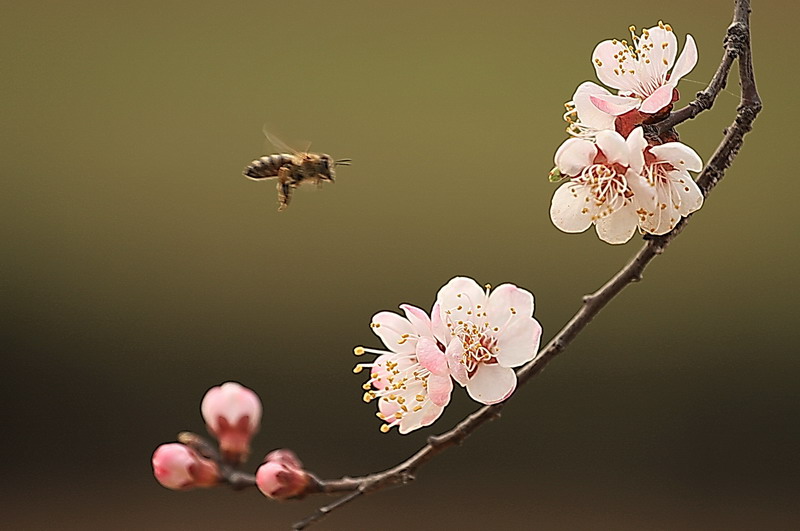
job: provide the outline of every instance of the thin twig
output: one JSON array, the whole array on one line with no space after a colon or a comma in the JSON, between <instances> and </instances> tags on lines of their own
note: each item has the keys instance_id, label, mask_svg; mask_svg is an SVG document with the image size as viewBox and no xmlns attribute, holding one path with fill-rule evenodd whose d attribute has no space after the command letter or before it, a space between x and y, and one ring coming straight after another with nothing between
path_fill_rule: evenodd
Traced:
<instances>
[{"instance_id":1,"label":"thin twig","mask_svg":"<svg viewBox=\"0 0 800 531\"><path fill-rule=\"evenodd\" d=\"M671 113L666 119L656 125L660 133L665 134L677 125L711 108L718 93L724 88L734 61L738 59L741 90L741 99L734 122L726 129L725 136L696 181L705 196L714 188L734 159L743 143L744 135L752 129L752 124L763 105L756 89L752 65L749 20L750 0L735 0L733 23L729 26L724 43L725 51L720 65L706 89L698 93L696 99L687 106ZM302 530L323 519L333 511L362 496L393 485L402 485L412 481L418 468L448 448L459 444L481 425L498 417L505 403L480 408L443 434L429 438L427 444L408 459L389 469L360 477L320 481L320 492L331 494L343 492L349 493L334 502L319 509L313 514L292 526L296 530ZM541 372L550 361L565 349L601 310L629 284L641 280L644 269L657 256L682 232L690 218L686 217L672 231L664 236L646 237L646 243L629 262L597 291L585 297L579 310L533 360L516 371L520 386Z\"/></svg>"}]
</instances>

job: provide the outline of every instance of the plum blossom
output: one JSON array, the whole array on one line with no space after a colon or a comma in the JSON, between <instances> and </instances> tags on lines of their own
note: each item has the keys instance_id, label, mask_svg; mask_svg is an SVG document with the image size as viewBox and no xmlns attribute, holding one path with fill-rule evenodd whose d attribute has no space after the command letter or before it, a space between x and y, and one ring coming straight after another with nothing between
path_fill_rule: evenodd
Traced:
<instances>
[{"instance_id":1,"label":"plum blossom","mask_svg":"<svg viewBox=\"0 0 800 531\"><path fill-rule=\"evenodd\" d=\"M259 429L262 412L262 405L256 393L236 382L226 382L220 386L212 387L205 395L201 404L201 412L207 426L208 431L219 440L221 453L225 462L237 464L246 460L250 451L249 444L252 437Z\"/></svg>"},{"instance_id":2,"label":"plum blossom","mask_svg":"<svg viewBox=\"0 0 800 531\"><path fill-rule=\"evenodd\" d=\"M591 96L610 94L607 90L592 82L583 82L576 90L571 101L565 104L566 109L564 120L568 123L567 132L572 136L592 140L600 130L614 130L616 117L597 108L591 101Z\"/></svg>"},{"instance_id":3,"label":"plum blossom","mask_svg":"<svg viewBox=\"0 0 800 531\"><path fill-rule=\"evenodd\" d=\"M599 131L594 142L581 138L570 138L561 145L555 155L555 165L560 174L570 178L555 193L552 199L550 213L552 221L560 230L570 233L584 232L593 223L600 239L612 244L626 243L636 230L639 219L634 202L636 189L645 189L646 184L640 174L644 166L644 150L647 144L641 127L636 127L626 139L615 131Z\"/></svg>"},{"instance_id":4,"label":"plum blossom","mask_svg":"<svg viewBox=\"0 0 800 531\"><path fill-rule=\"evenodd\" d=\"M680 79L692 70L697 63L698 53L693 37L687 34L684 49L676 62L677 40L670 25L659 22L658 26L642 30L642 36L636 36L634 26L629 27L632 37L632 45L625 40L606 40L597 45L592 55L592 60L598 78L606 85L618 90L617 96L598 86L590 97L591 102L600 110L611 115L618 116L637 109L642 113L656 114L676 100L676 87Z\"/></svg>"},{"instance_id":5,"label":"plum blossom","mask_svg":"<svg viewBox=\"0 0 800 531\"><path fill-rule=\"evenodd\" d=\"M490 287L482 288L472 279L464 277L455 277L439 290L436 304L448 338L443 356L431 343L423 343L423 348L418 348L421 362L427 366L446 367L453 379L466 389L471 398L483 404L495 404L508 398L516 388L517 378L513 368L532 360L538 351L542 330L538 321L533 318L534 301L531 293L512 284L503 284L490 293Z\"/></svg>"},{"instance_id":6,"label":"plum blossom","mask_svg":"<svg viewBox=\"0 0 800 531\"><path fill-rule=\"evenodd\" d=\"M647 147L644 153L645 164L642 174L648 186L636 193L640 230L655 235L661 235L671 231L680 219L699 209L703 203L703 195L699 187L691 177L689 171L699 172L703 166L702 160L694 150L679 142L670 142L660 145Z\"/></svg>"},{"instance_id":7,"label":"plum blossom","mask_svg":"<svg viewBox=\"0 0 800 531\"><path fill-rule=\"evenodd\" d=\"M402 435L431 424L439 417L450 400L453 385L446 366L423 365L420 359L420 351L427 353L430 348L438 349L443 355L445 334L441 323L433 322L424 310L405 304L400 306L406 317L385 310L374 315L370 325L373 331L382 341L388 350L379 350L361 347L356 347L353 352L357 355L368 353L379 355L373 362L357 364L353 372L359 373L366 368L370 370L370 378L364 385L364 401L378 400L378 417L384 421L380 431L387 432L396 425ZM434 307L434 316L439 313Z\"/></svg>"},{"instance_id":8,"label":"plum blossom","mask_svg":"<svg viewBox=\"0 0 800 531\"><path fill-rule=\"evenodd\" d=\"M190 447L180 443L169 443L158 446L152 457L153 473L158 482L164 487L175 490L184 490L196 487L206 487L214 485L219 481L219 472L216 464L209 460L202 457Z\"/></svg>"}]
</instances>

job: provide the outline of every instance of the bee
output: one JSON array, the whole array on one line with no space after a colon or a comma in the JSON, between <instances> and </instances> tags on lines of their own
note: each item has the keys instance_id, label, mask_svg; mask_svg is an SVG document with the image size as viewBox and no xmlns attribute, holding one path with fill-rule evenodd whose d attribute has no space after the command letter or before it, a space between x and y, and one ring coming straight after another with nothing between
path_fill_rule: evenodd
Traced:
<instances>
[{"instance_id":1,"label":"bee","mask_svg":"<svg viewBox=\"0 0 800 531\"><path fill-rule=\"evenodd\" d=\"M256 180L277 178L277 186L279 206L278 211L283 211L288 207L293 190L304 183L312 183L320 187L323 182L335 182L335 165L349 165L352 159L345 159L335 160L327 154L319 154L306 151L299 153L265 131L265 135L270 143L286 153L275 154L264 156L250 163L243 172L246 177Z\"/></svg>"}]
</instances>

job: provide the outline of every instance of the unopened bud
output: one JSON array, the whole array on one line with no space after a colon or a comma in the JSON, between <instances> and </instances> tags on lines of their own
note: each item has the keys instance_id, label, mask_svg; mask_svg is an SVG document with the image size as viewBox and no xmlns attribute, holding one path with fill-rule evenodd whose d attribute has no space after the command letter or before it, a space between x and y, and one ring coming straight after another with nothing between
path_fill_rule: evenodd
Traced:
<instances>
[{"instance_id":1,"label":"unopened bud","mask_svg":"<svg viewBox=\"0 0 800 531\"><path fill-rule=\"evenodd\" d=\"M185 490L197 487L207 487L217 484L219 480L219 473L217 465L212 461L204 458L188 446L180 443L168 443L160 446L156 449L152 457L152 463L154 475L158 482L165 487L175 490Z\"/></svg>"},{"instance_id":2,"label":"unopened bud","mask_svg":"<svg viewBox=\"0 0 800 531\"><path fill-rule=\"evenodd\" d=\"M233 464L239 464L246 460L250 452L249 444L252 437L259 429L262 411L261 403L257 395L251 390L235 382L227 382L219 386L211 388L202 399L201 411L209 432L218 439L220 446L220 452L224 461Z\"/></svg>"},{"instance_id":3,"label":"unopened bud","mask_svg":"<svg viewBox=\"0 0 800 531\"><path fill-rule=\"evenodd\" d=\"M302 469L280 461L268 461L260 466L256 473L256 483L260 491L266 496L273 499L284 500L301 496L306 492L307 488L311 482L309 475Z\"/></svg>"},{"instance_id":4,"label":"unopened bud","mask_svg":"<svg viewBox=\"0 0 800 531\"><path fill-rule=\"evenodd\" d=\"M295 453L288 449L277 449L272 451L265 457L264 462L276 462L290 466L298 469L302 469L303 465Z\"/></svg>"}]
</instances>

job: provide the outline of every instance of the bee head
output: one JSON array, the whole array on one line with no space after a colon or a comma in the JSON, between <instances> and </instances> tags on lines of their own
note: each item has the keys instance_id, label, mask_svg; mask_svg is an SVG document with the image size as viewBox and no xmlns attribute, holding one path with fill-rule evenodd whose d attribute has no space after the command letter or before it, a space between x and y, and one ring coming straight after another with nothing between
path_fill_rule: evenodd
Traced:
<instances>
[{"instance_id":1,"label":"bee head","mask_svg":"<svg viewBox=\"0 0 800 531\"><path fill-rule=\"evenodd\" d=\"M330 156L326 154L321 154L319 160L319 169L318 173L324 180L334 181L335 177L335 169L334 171L335 164L334 160Z\"/></svg>"}]
</instances>

